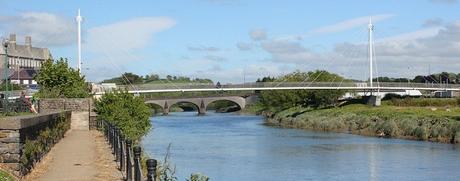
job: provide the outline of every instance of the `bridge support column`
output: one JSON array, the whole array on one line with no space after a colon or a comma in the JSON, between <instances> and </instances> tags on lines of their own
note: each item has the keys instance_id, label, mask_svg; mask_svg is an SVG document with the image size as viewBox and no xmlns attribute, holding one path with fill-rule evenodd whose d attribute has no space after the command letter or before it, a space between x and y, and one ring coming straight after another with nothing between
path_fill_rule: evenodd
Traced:
<instances>
[{"instance_id":1,"label":"bridge support column","mask_svg":"<svg viewBox=\"0 0 460 181\"><path fill-rule=\"evenodd\" d=\"M163 107L163 114L164 116L168 115L170 110L169 111L169 106L167 102L168 101L166 101Z\"/></svg>"},{"instance_id":2,"label":"bridge support column","mask_svg":"<svg viewBox=\"0 0 460 181\"><path fill-rule=\"evenodd\" d=\"M367 96L363 98L366 99L367 104L371 106L381 106L381 97L377 95L378 96L372 95L371 96Z\"/></svg>"},{"instance_id":3,"label":"bridge support column","mask_svg":"<svg viewBox=\"0 0 460 181\"><path fill-rule=\"evenodd\" d=\"M203 99L202 101L201 99L201 103L199 107L198 108L199 115L204 115L206 112L206 106Z\"/></svg>"}]
</instances>

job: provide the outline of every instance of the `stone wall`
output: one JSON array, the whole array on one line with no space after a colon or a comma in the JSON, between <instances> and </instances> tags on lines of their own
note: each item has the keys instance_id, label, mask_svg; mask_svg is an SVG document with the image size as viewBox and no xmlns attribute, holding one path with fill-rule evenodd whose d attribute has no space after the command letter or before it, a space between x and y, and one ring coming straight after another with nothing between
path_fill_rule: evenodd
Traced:
<instances>
[{"instance_id":1,"label":"stone wall","mask_svg":"<svg viewBox=\"0 0 460 181\"><path fill-rule=\"evenodd\" d=\"M0 118L0 165L4 168L8 169L17 176L21 176L25 174L21 169L21 158L23 146L26 140L32 140L36 139L40 132L54 124L61 116L65 116L66 120L70 120L71 116L71 111L64 111L60 112L48 113L43 113L36 115L31 115L10 117Z\"/></svg>"},{"instance_id":2,"label":"stone wall","mask_svg":"<svg viewBox=\"0 0 460 181\"><path fill-rule=\"evenodd\" d=\"M51 112L64 110L81 111L89 111L94 107L94 103L92 98L64 98L60 99L43 99L39 100L38 107L39 112Z\"/></svg>"}]
</instances>

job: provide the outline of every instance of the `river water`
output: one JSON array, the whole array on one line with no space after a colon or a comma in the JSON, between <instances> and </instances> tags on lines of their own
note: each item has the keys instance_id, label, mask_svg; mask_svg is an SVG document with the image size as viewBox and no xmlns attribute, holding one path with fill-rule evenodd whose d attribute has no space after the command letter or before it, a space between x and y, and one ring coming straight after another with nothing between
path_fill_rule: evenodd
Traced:
<instances>
[{"instance_id":1,"label":"river water","mask_svg":"<svg viewBox=\"0 0 460 181\"><path fill-rule=\"evenodd\" d=\"M152 158L163 159L167 147L171 142L171 160L176 166L176 175L179 180L185 180L191 173L200 172L217 181L259 180L386 180L460 180L460 146L456 145L414 141L367 137L345 134L313 132L300 130L274 128L262 125L264 119L259 116L249 116L233 114L220 114L208 112L207 116L196 116L196 112L186 112L182 113L173 113L169 116L152 117L153 129L143 140L144 149Z\"/></svg>"}]
</instances>

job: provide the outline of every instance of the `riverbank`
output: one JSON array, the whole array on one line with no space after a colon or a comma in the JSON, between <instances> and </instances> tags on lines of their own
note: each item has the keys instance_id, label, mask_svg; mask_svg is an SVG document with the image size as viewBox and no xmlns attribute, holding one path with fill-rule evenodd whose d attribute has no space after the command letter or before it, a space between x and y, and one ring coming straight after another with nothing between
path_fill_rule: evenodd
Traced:
<instances>
[{"instance_id":1,"label":"riverbank","mask_svg":"<svg viewBox=\"0 0 460 181\"><path fill-rule=\"evenodd\" d=\"M447 143L460 143L460 108L456 106L433 107L397 106L390 102L386 102L381 107L370 107L366 105L358 104L352 104L334 108L320 109L316 109L297 107L292 108L275 113L267 112L262 112L260 107L257 106L251 107L244 112L258 112L266 117L266 124L272 126L286 128L304 129L309 130L331 132L348 133L369 136L429 141Z\"/></svg>"}]
</instances>

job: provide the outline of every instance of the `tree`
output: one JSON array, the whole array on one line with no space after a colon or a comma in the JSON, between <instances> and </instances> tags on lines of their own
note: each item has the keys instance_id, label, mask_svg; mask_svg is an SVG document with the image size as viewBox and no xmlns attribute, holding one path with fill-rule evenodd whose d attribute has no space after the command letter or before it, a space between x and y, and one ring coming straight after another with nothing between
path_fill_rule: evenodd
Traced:
<instances>
[{"instance_id":1,"label":"tree","mask_svg":"<svg viewBox=\"0 0 460 181\"><path fill-rule=\"evenodd\" d=\"M296 106L310 107L314 107L331 106L336 104L339 98L345 94L345 90L276 90L272 91L261 91L261 102L265 107L270 109L281 110ZM315 70L317 71L305 72L301 72L297 71L286 75L274 80L276 82L301 82L307 80L318 82L337 82L346 81L343 77L323 70Z\"/></svg>"},{"instance_id":2,"label":"tree","mask_svg":"<svg viewBox=\"0 0 460 181\"><path fill-rule=\"evenodd\" d=\"M40 87L39 92L35 95L42 98L59 98L63 97L68 98L83 98L89 96L89 92L88 87L85 82L85 76L80 76L80 72L68 66L68 62L67 59L61 58L56 61L50 59L44 62L41 69L39 73L35 75L34 79Z\"/></svg>"},{"instance_id":3,"label":"tree","mask_svg":"<svg viewBox=\"0 0 460 181\"><path fill-rule=\"evenodd\" d=\"M143 136L148 133L151 127L151 124L149 119L150 115L150 109L144 102L141 98L135 96L125 91L121 91L108 92L103 95L100 99L96 101L95 106L95 112L98 113L98 119L107 121L117 126L123 131L124 135L136 142L140 141Z\"/></svg>"}]
</instances>

